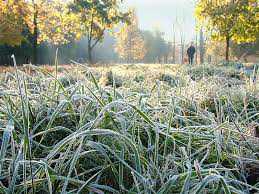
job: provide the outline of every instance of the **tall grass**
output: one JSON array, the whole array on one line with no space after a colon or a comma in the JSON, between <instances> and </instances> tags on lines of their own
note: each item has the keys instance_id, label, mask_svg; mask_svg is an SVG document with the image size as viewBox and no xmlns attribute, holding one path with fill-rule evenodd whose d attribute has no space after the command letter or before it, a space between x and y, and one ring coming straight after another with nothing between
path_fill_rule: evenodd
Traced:
<instances>
[{"instance_id":1,"label":"tall grass","mask_svg":"<svg viewBox=\"0 0 259 194\"><path fill-rule=\"evenodd\" d=\"M82 65L76 65L68 71L59 69L56 64L55 70L30 66L32 73L16 68L13 73L1 74L1 79L6 81L1 83L0 106L1 148L0 153L0 193L162 193L251 193L259 192L258 175L259 167L259 142L254 132L258 131L259 113L258 81L251 82L248 74L241 77L231 76L228 67L220 67L211 73L209 68L198 69L194 67L166 66L162 69L151 65L149 71L145 65L126 66L117 66L102 68L89 68ZM165 73L173 77L176 75L184 80L184 84L171 84L159 78ZM109 72L113 72L112 84L101 85L95 74L105 76ZM122 86L116 89L116 75L123 80ZM136 76L141 76L141 81L136 80ZM218 74L217 71L224 71L224 74Z\"/></svg>"}]
</instances>

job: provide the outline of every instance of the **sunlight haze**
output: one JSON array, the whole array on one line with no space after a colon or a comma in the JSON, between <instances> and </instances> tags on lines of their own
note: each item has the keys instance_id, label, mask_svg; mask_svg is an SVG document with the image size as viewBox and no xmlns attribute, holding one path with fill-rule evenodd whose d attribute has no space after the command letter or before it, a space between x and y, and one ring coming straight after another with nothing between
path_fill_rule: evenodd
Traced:
<instances>
[{"instance_id":1,"label":"sunlight haze","mask_svg":"<svg viewBox=\"0 0 259 194\"><path fill-rule=\"evenodd\" d=\"M176 0L127 0L126 3L129 7L133 7L136 8L139 20L139 24L141 29L146 30L153 30L154 28L158 28L165 33L165 38L172 41L172 29L173 23L176 23L176 29L178 39L182 28L185 35L186 41L190 41L195 39L195 25L194 10L195 4L193 0L180 0L182 1Z\"/></svg>"}]
</instances>

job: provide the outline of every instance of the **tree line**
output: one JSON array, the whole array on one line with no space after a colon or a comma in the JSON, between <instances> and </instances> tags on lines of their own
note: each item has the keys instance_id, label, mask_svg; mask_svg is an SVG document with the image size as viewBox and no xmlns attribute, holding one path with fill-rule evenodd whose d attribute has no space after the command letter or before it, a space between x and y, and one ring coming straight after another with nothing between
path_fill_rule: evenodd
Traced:
<instances>
[{"instance_id":1,"label":"tree line","mask_svg":"<svg viewBox=\"0 0 259 194\"><path fill-rule=\"evenodd\" d=\"M96 0L90 1L86 0L66 1L54 0L22 1L9 0L0 2L1 15L0 40L0 62L10 64L11 62L9 57L9 61L3 60L3 56L9 56L14 52L17 57L17 61L21 64L25 63L42 64L50 64L55 57L55 51L58 47L61 62L66 63L70 63L70 59L91 63L96 62L139 62L143 61L152 63L164 60L170 51L170 47L168 42L164 40L163 34L158 29L154 32L148 31L141 31L139 28L135 9L130 9L123 12L121 9L120 1L108 1Z\"/></svg>"},{"instance_id":2,"label":"tree line","mask_svg":"<svg viewBox=\"0 0 259 194\"><path fill-rule=\"evenodd\" d=\"M38 46L42 43L49 43L53 45L59 45L66 44L75 40L79 40L84 37L87 37L88 59L92 63L92 50L104 37L104 32L111 30L118 24L128 22L129 11L124 11L120 8L121 0L70 0L66 1L56 0L7 0L5 1L0 1L0 44L6 44L12 46L18 46L25 42L31 46L32 55L31 59L33 64L37 64L38 60Z\"/></svg>"},{"instance_id":3,"label":"tree line","mask_svg":"<svg viewBox=\"0 0 259 194\"><path fill-rule=\"evenodd\" d=\"M189 43L185 41L185 37L181 34L180 39L176 41L175 29L172 29L174 34L171 41L165 40L164 33L158 30L146 31L139 29L139 22L134 9L122 9L123 0L68 0L64 1L58 0L5 0L0 2L0 63L11 63L4 57L14 53L17 57L20 63L51 64L51 59L55 59L55 50L59 47L60 60L64 63L69 63L71 59L89 63L100 62L108 63L117 62L171 63L179 63L183 64L185 60L185 51ZM195 11L198 22L197 28L196 45L198 52L196 58L196 63L202 63L206 60L211 61L212 56L216 61L224 56L225 60L230 60L230 55L239 58L245 53L256 53L258 50L259 29L258 14L258 4L256 0L198 0Z\"/></svg>"}]
</instances>

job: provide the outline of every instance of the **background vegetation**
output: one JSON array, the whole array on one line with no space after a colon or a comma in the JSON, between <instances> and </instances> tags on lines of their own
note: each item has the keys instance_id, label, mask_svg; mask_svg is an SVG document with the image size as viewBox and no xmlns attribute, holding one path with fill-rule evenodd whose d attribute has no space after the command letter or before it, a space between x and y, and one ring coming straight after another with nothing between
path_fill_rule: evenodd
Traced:
<instances>
[{"instance_id":1,"label":"background vegetation","mask_svg":"<svg viewBox=\"0 0 259 194\"><path fill-rule=\"evenodd\" d=\"M7 1L1 1L0 12L1 16L0 41L0 62L2 65L7 64L12 64L11 55L15 53L18 64L30 63L37 64L48 64L53 63L56 48L60 49L60 62L65 64L71 63L71 59L75 61L81 61L93 63L135 62L152 63L185 63L186 59L186 50L190 43L185 40L184 33L181 33L180 40L176 39L176 31L177 23L173 23L172 38L165 38L163 33L156 29L152 31L142 31L138 25L136 14L131 14L135 9L131 10L122 11L123 4L118 1L106 1L105 5L98 0L88 1L84 0L74 1L70 0L66 1L54 0L43 1L39 0L25 1L23 0L19 1L9 0ZM199 0L196 6L196 17L199 24L197 27L197 39L194 41L197 48L197 52L196 63L211 62L217 63L223 60L234 60L246 62L252 62L247 56L252 55L257 57L253 62L257 62L258 56L258 4L256 0L220 1L211 1ZM133 53L138 58L124 57L127 53ZM129 36L127 29L136 30ZM128 37L128 41L122 41L123 37ZM123 48L126 49L123 53ZM127 27L131 23L133 24Z\"/></svg>"}]
</instances>

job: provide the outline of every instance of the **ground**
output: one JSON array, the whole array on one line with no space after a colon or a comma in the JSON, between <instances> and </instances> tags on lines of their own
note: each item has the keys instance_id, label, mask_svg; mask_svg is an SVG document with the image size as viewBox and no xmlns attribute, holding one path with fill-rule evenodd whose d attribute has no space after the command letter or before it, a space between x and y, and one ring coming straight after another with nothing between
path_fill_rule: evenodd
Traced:
<instances>
[{"instance_id":1,"label":"ground","mask_svg":"<svg viewBox=\"0 0 259 194\"><path fill-rule=\"evenodd\" d=\"M209 193L251 193L259 192L259 143L258 139L259 99L258 66L253 64L246 65L234 64L208 64L192 66L184 65L166 65L140 64L91 67L81 64L58 66L43 66L37 67L30 65L17 68L2 68L0 75L0 125L1 133L0 174L0 192L16 192L59 193L63 192L80 193Z\"/></svg>"}]
</instances>

